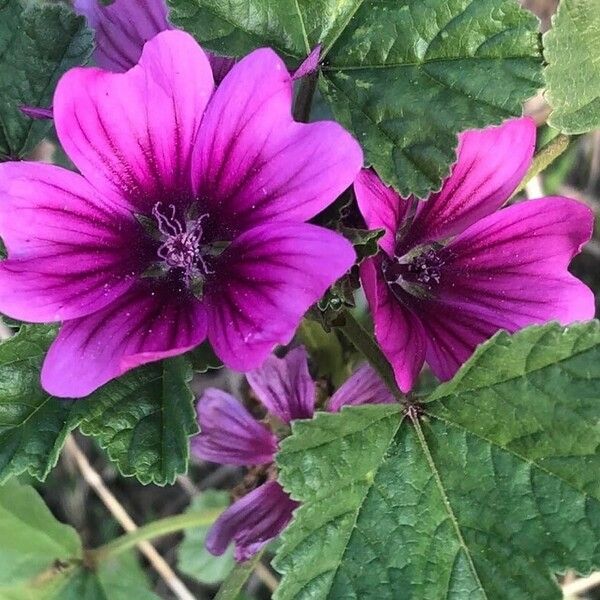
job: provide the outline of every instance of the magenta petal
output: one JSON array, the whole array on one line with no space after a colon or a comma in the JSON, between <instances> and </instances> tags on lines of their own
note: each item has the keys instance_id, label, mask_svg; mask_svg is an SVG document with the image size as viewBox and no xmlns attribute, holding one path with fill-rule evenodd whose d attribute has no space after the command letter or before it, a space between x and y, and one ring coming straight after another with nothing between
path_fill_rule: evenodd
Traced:
<instances>
[{"instance_id":1,"label":"magenta petal","mask_svg":"<svg viewBox=\"0 0 600 600\"><path fill-rule=\"evenodd\" d=\"M519 118L506 121L502 126L469 131L460 135L457 163L453 167L451 175L446 179L440 192L431 196L426 202L421 202L406 243L412 245L432 241L439 241L460 232L483 217L492 213L503 205L522 180L531 162L535 146L536 126L532 118Z\"/></svg>"},{"instance_id":2,"label":"magenta petal","mask_svg":"<svg viewBox=\"0 0 600 600\"><path fill-rule=\"evenodd\" d=\"M392 403L395 401L394 397L375 370L368 364L362 364L334 394L327 405L330 412L337 412L344 406L370 404Z\"/></svg>"},{"instance_id":3,"label":"magenta petal","mask_svg":"<svg viewBox=\"0 0 600 600\"><path fill-rule=\"evenodd\" d=\"M132 275L139 268L136 257L130 250L130 240L137 225L130 215L103 200L91 186L79 175L52 165L24 162L7 162L0 165L0 235L8 249L9 259L0 263L0 311L15 318L36 322L48 322L78 317L94 312L112 302L133 284Z\"/></svg>"},{"instance_id":4,"label":"magenta petal","mask_svg":"<svg viewBox=\"0 0 600 600\"><path fill-rule=\"evenodd\" d=\"M430 340L426 359L438 377L448 380L471 354L477 345L501 329L513 332L525 326L555 320L565 325L575 321L591 319L594 315L594 293L567 271L570 260L592 236L593 214L584 204L564 198L546 198L514 205L481 220L455 239L444 251L445 259L437 302L424 302L420 308L423 323Z\"/></svg>"},{"instance_id":5,"label":"magenta petal","mask_svg":"<svg viewBox=\"0 0 600 600\"><path fill-rule=\"evenodd\" d=\"M46 356L42 372L42 386L53 396L76 398L86 396L108 381L140 365L183 353L201 343L206 338L206 318L204 307L193 298L185 299L172 293L170 288L156 288L142 280L110 305L95 313L81 318L65 322Z\"/></svg>"},{"instance_id":6,"label":"magenta petal","mask_svg":"<svg viewBox=\"0 0 600 600\"><path fill-rule=\"evenodd\" d=\"M281 223L277 225L259 226L248 231L237 238L221 256L216 269L219 277L206 283L206 297L208 316L209 338L216 353L228 367L242 371L258 368L277 344L289 344L301 319L310 306L319 299L330 285L351 267L355 259L355 253L351 244L341 236L329 230L309 224Z\"/></svg>"},{"instance_id":7,"label":"magenta petal","mask_svg":"<svg viewBox=\"0 0 600 600\"><path fill-rule=\"evenodd\" d=\"M194 170L200 174L198 196L207 199L209 209L214 206L222 216L224 229L240 232L262 223L276 221L303 221L311 218L335 200L352 182L362 164L362 153L358 144L344 129L334 122L323 122L308 124L295 123L291 115L292 99L292 83L284 62L270 49L260 49L250 54L235 65L216 90L204 117L194 160Z\"/></svg>"},{"instance_id":8,"label":"magenta petal","mask_svg":"<svg viewBox=\"0 0 600 600\"><path fill-rule=\"evenodd\" d=\"M116 0L109 5L103 5L100 0L75 0L74 7L77 12L85 16L91 28L95 29L95 37L96 47L94 56L96 64L101 68L117 72L126 71L138 63L144 44L160 32L170 28L167 16L168 12L165 0Z\"/></svg>"},{"instance_id":9,"label":"magenta petal","mask_svg":"<svg viewBox=\"0 0 600 600\"><path fill-rule=\"evenodd\" d=\"M295 419L308 419L313 416L316 397L316 386L309 373L307 353L303 346L291 350L282 360L271 354L260 367L247 373L246 377L257 396L271 414L275 415L285 423L289 423Z\"/></svg>"},{"instance_id":10,"label":"magenta petal","mask_svg":"<svg viewBox=\"0 0 600 600\"><path fill-rule=\"evenodd\" d=\"M276 481L271 481L262 485L236 502L223 513L219 517L209 532L206 539L206 548L214 555L222 555L233 540L235 544L235 556L237 561L241 562L249 559L268 542L280 534L292 518L292 514L298 503L292 500L289 496Z\"/></svg>"},{"instance_id":11,"label":"magenta petal","mask_svg":"<svg viewBox=\"0 0 600 600\"><path fill-rule=\"evenodd\" d=\"M192 450L195 455L205 460L222 464L247 465L269 464L273 462L277 447L277 438L264 426L256 421L238 400L221 390L210 388L205 391L198 403L197 411L201 433L192 439Z\"/></svg>"},{"instance_id":12,"label":"magenta petal","mask_svg":"<svg viewBox=\"0 0 600 600\"><path fill-rule=\"evenodd\" d=\"M191 189L190 158L204 110L214 87L211 69L206 56L190 35L179 31L165 31L146 44L139 64L125 73L112 73L90 68L71 69L59 82L54 99L54 113L58 136L67 153L88 181L106 196L126 202L138 212L148 214L157 198L172 202L188 201Z\"/></svg>"},{"instance_id":13,"label":"magenta petal","mask_svg":"<svg viewBox=\"0 0 600 600\"><path fill-rule=\"evenodd\" d=\"M385 229L385 235L379 240L379 244L389 256L394 256L396 234L405 218L410 205L408 201L402 198L390 187L386 186L372 169L363 169L357 177L354 183L354 188L359 209L369 229Z\"/></svg>"},{"instance_id":14,"label":"magenta petal","mask_svg":"<svg viewBox=\"0 0 600 600\"><path fill-rule=\"evenodd\" d=\"M409 392L424 363L426 346L426 337L419 319L393 295L382 276L380 263L376 258L363 261L360 267L360 276L373 318L375 336L384 354L390 363L394 371L396 381L401 391Z\"/></svg>"}]
</instances>

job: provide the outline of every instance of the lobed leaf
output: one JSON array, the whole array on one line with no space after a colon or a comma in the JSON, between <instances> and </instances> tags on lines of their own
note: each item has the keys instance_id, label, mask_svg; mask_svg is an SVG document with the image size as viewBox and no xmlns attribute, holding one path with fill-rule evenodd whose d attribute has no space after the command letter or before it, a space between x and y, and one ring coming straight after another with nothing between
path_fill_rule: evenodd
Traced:
<instances>
[{"instance_id":1,"label":"lobed leaf","mask_svg":"<svg viewBox=\"0 0 600 600\"><path fill-rule=\"evenodd\" d=\"M375 167L381 177L404 195L414 194L422 198L440 186L455 159L456 135L465 129L483 127L521 114L522 102L542 87L541 65L542 61L537 19L514 0L296 0L252 0L248 2L223 2L219 0L169 0L171 21L197 36L199 42L212 50L231 55L242 55L260 46L272 46L295 67L317 43L322 43L324 62L318 85L337 119L353 132L364 148L367 163Z\"/></svg>"},{"instance_id":2,"label":"lobed leaf","mask_svg":"<svg viewBox=\"0 0 600 600\"><path fill-rule=\"evenodd\" d=\"M25 472L42 481L46 478L51 469L55 466L66 437L75 424L69 422L71 402L52 397L42 389L39 378L43 358L56 333L55 328L46 326L25 326L16 335L0 344L0 483L15 475Z\"/></svg>"},{"instance_id":3,"label":"lobed leaf","mask_svg":"<svg viewBox=\"0 0 600 600\"><path fill-rule=\"evenodd\" d=\"M186 357L177 357L137 369L107 384L88 397L77 402L73 408L73 418L79 423L82 433L95 437L124 476L135 476L143 484L153 483L160 485L173 483L177 475L186 472L189 458L189 437L198 432L192 394L188 384L192 377L192 369Z\"/></svg>"},{"instance_id":4,"label":"lobed leaf","mask_svg":"<svg viewBox=\"0 0 600 600\"><path fill-rule=\"evenodd\" d=\"M25 156L44 137L51 125L49 121L32 120L21 113L20 106L25 105L46 107L51 105L55 86L61 75L70 68L83 64L88 60L93 48L92 34L85 26L83 17L77 17L65 4L31 3L25 8L20 0L0 0L0 158L16 159Z\"/></svg>"},{"instance_id":5,"label":"lobed leaf","mask_svg":"<svg viewBox=\"0 0 600 600\"><path fill-rule=\"evenodd\" d=\"M437 388L422 408L423 413L416 424L403 417L399 406L369 406L345 409L338 415L320 414L312 421L295 423L292 436L283 442L278 459L281 482L292 495L303 503L284 535L275 566L285 575L275 597L281 600L301 598L381 600L406 598L548 599L562 597L553 575L571 568L583 574L600 565L600 485L596 476L600 463L598 422L600 389L600 324L593 322L564 328L555 324L529 328L511 336L501 333L480 347L452 381Z\"/></svg>"}]
</instances>

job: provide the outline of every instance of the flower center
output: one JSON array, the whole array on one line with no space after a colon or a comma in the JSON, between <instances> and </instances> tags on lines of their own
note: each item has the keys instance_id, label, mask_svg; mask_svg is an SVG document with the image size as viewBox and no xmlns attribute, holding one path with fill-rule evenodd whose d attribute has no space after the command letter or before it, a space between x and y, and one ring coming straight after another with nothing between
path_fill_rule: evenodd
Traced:
<instances>
[{"instance_id":1,"label":"flower center","mask_svg":"<svg viewBox=\"0 0 600 600\"><path fill-rule=\"evenodd\" d=\"M200 244L203 234L202 221L209 216L205 213L192 220L186 220L184 224L176 215L176 209L173 204L165 208L160 202L153 207L152 214L156 220L163 244L157 250L158 257L163 260L167 267L182 270L187 284L195 277L203 277L214 272L207 265L202 254Z\"/></svg>"},{"instance_id":2,"label":"flower center","mask_svg":"<svg viewBox=\"0 0 600 600\"><path fill-rule=\"evenodd\" d=\"M419 298L432 297L435 289L442 279L444 259L439 251L443 248L438 244L427 244L429 245L418 246L405 255L385 259L382 265L383 276L393 292L397 297L404 291Z\"/></svg>"}]
</instances>

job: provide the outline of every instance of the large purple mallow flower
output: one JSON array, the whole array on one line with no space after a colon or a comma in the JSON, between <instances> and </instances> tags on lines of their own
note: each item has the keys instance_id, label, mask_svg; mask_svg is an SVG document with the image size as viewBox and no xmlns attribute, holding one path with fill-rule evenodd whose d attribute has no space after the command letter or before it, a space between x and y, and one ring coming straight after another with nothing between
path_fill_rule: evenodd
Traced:
<instances>
[{"instance_id":1,"label":"large purple mallow flower","mask_svg":"<svg viewBox=\"0 0 600 600\"><path fill-rule=\"evenodd\" d=\"M8 249L8 259L0 263L0 312L27 322L64 322L45 360L42 373L43 388L58 397L82 397L135 366L188 351L208 338L223 363L242 372L257 367L278 343L288 344L304 313L353 263L356 255L350 243L332 231L305 223L336 199L352 182L362 165L362 153L356 141L335 122L297 123L291 118L292 81L283 63L271 49L258 49L236 64L215 91L209 60L190 35L175 30L161 33L146 44L139 64L121 75L94 68L72 69L60 80L54 98L54 118L60 142L81 174L41 163L11 162L0 164L0 235Z\"/></svg>"},{"instance_id":2,"label":"large purple mallow flower","mask_svg":"<svg viewBox=\"0 0 600 600\"><path fill-rule=\"evenodd\" d=\"M192 452L201 459L218 463L247 466L264 465L264 476L267 481L231 505L218 519L210 530L206 540L207 549L214 555L222 555L231 542L235 543L235 560L245 561L271 540L280 534L289 522L298 503L290 498L277 481L273 463L278 447L278 438L267 425L258 422L238 400L219 389L207 389L198 402L198 418L201 433L192 439ZM309 374L306 350L302 346L290 351L283 360L271 355L261 367L248 373L247 378L250 385L270 416L288 425L295 419L309 419L315 414L316 386ZM390 392L370 366L364 364L343 384L329 400L327 409L332 412L339 411L342 406L376 403L390 403L395 400Z\"/></svg>"},{"instance_id":3,"label":"large purple mallow flower","mask_svg":"<svg viewBox=\"0 0 600 600\"><path fill-rule=\"evenodd\" d=\"M591 211L580 203L566 198L552 197L519 203L499 210L523 178L532 160L536 130L531 118L509 120L501 126L461 134L457 162L441 190L424 203L402 198L384 184L372 170L362 170L354 186L360 210L369 228L384 228L385 234L380 241L382 254L361 264L361 280L373 315L376 339L393 367L401 391L409 392L425 360L439 379L448 380L470 356L477 345L501 329L513 332L526 326L556 320L563 324L594 318L594 297L590 290L567 271L569 263L591 236L594 221Z\"/></svg>"},{"instance_id":4,"label":"large purple mallow flower","mask_svg":"<svg viewBox=\"0 0 600 600\"><path fill-rule=\"evenodd\" d=\"M99 0L75 0L74 7L77 12L85 17L89 25L95 32L95 43L94 60L99 67L116 72L127 71L138 63L144 44L159 33L173 28L168 19L168 8L165 0L117 0L106 6ZM219 83L235 63L237 59L206 52L213 71L215 83Z\"/></svg>"}]
</instances>

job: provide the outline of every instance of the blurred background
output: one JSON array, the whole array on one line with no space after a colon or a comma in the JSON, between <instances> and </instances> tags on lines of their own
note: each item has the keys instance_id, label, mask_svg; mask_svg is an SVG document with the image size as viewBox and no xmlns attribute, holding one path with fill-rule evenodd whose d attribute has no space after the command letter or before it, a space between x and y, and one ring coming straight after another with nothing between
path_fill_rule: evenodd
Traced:
<instances>
[{"instance_id":1,"label":"blurred background","mask_svg":"<svg viewBox=\"0 0 600 600\"><path fill-rule=\"evenodd\" d=\"M119 535L123 531L91 486L95 471L136 523L142 524L161 517L181 513L208 489L224 490L219 501L226 501L229 493L242 482L244 474L240 468L202 463L193 458L188 475L181 477L172 487L143 486L134 479L121 477L94 442L77 434L75 442L68 445L59 462L45 484L36 486L58 519L73 525L81 534L87 547L95 547ZM600 205L600 131L572 138L565 152L543 173L528 184L525 196L558 195L575 198L591 207L597 215ZM202 547L202 531L191 532L182 546L183 535L165 537L152 543L172 568L180 582L198 600L213 599L219 581L231 566L231 560L212 562ZM596 227L594 239L574 262L572 270L596 292L597 303L600 297L600 228ZM244 398L252 408L253 402L244 378L224 369L196 377L194 389L199 395L205 387L213 386L232 391L238 398ZM263 563L250 580L244 600L258 600L270 598L277 581L268 564L270 556L267 552ZM148 580L157 597L167 599L177 597L140 554L138 563L130 556L131 568L139 571L139 576ZM554 134L545 124L549 109L541 95L528 102L526 112L535 118L539 127L538 142L540 146L548 142ZM571 592L571 598L600 599L600 584L596 586L594 580L577 581L573 573L558 577ZM548 29L558 0L522 0L522 4L540 18L542 32ZM51 161L56 149L51 141L46 141L36 150L35 159ZM82 463L78 449L82 450L90 464ZM82 477L82 468L89 478Z\"/></svg>"}]
</instances>

